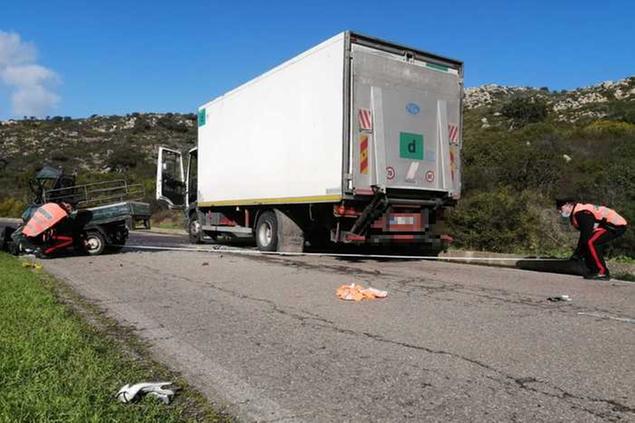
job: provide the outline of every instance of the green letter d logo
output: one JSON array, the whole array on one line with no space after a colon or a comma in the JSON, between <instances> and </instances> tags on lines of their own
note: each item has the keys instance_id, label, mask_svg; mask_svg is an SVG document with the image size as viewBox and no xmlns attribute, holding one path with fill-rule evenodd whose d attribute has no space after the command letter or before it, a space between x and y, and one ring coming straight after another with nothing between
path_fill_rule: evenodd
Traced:
<instances>
[{"instance_id":1,"label":"green letter d logo","mask_svg":"<svg viewBox=\"0 0 635 423\"><path fill-rule=\"evenodd\" d=\"M400 157L402 158L418 160L423 160L424 156L424 148L423 135L419 134L406 133L402 132L400 135Z\"/></svg>"}]
</instances>

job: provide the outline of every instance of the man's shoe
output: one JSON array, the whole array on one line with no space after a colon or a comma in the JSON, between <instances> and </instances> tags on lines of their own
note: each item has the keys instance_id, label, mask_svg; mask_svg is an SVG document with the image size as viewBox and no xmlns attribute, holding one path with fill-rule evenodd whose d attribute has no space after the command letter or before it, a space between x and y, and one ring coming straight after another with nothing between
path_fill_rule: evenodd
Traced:
<instances>
[{"instance_id":1,"label":"man's shoe","mask_svg":"<svg viewBox=\"0 0 635 423\"><path fill-rule=\"evenodd\" d=\"M584 279L595 280L602 280L607 281L611 279L609 275L607 274L601 274L597 273L599 274L592 274L586 275L585 274Z\"/></svg>"}]
</instances>

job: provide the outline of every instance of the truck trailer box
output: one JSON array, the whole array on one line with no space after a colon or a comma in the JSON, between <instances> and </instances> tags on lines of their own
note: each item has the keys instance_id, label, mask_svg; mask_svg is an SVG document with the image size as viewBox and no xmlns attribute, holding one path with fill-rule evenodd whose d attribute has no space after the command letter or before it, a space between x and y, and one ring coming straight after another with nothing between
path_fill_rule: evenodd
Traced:
<instances>
[{"instance_id":1,"label":"truck trailer box","mask_svg":"<svg viewBox=\"0 0 635 423\"><path fill-rule=\"evenodd\" d=\"M328 202L336 201L359 190L369 190L373 185L383 189L445 192L457 198L460 192L459 146L461 123L462 67L458 62L404 48L396 49L385 43L343 32L230 92L204 105L199 109L198 152L198 162L199 206L234 204Z\"/></svg>"},{"instance_id":2,"label":"truck trailer box","mask_svg":"<svg viewBox=\"0 0 635 423\"><path fill-rule=\"evenodd\" d=\"M370 240L369 231L383 224L376 222L391 204L421 206L421 213L452 205L460 197L461 185L460 155L462 131L463 66L460 61L346 31L330 39L198 108L198 146L191 150L188 170L184 173L179 151L161 149L157 174L157 197L174 203L187 191L185 203L200 227L208 227L207 233L242 225L255 232L256 218L267 208L276 209L296 221L304 220L298 214L312 214L311 206L327 205L336 219L322 226L335 225L338 217L359 218L367 221L330 227L331 240ZM229 216L230 210L239 211L241 206L248 217ZM309 208L300 213L293 205L305 205ZM224 213L223 218L209 216L216 212ZM337 216L342 207L352 209ZM384 230L391 218L386 214ZM351 230L351 236L340 238Z\"/></svg>"}]
</instances>

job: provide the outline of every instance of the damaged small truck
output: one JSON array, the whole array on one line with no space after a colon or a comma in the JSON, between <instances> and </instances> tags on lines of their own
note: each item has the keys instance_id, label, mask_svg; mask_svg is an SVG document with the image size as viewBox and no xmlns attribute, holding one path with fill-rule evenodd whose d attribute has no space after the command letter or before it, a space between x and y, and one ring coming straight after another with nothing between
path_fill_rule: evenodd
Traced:
<instances>
[{"instance_id":1,"label":"damaged small truck","mask_svg":"<svg viewBox=\"0 0 635 423\"><path fill-rule=\"evenodd\" d=\"M336 243L406 245L417 251L437 253L444 248L443 213L459 199L461 188L461 164L463 64L456 60L346 31L334 37L200 107L198 111L198 145L186 153L188 160L184 170L183 154L176 149L161 147L158 154L156 198L185 209L189 235L192 243L220 236L254 236L258 249L268 251L302 251L305 245L320 246Z\"/></svg>"},{"instance_id":2,"label":"damaged small truck","mask_svg":"<svg viewBox=\"0 0 635 423\"><path fill-rule=\"evenodd\" d=\"M138 201L144 197L142 185L130 185L121 180L94 183L83 185L75 185L75 177L50 166L44 166L36 175L30 183L34 198L32 204L23 212L21 224L16 228L12 227L0 228L0 249L8 250L14 254L32 253L40 257L46 257L65 250L74 249L79 252L97 256L107 250L117 251L126 243L129 229L140 223L149 229L150 204Z\"/></svg>"}]
</instances>

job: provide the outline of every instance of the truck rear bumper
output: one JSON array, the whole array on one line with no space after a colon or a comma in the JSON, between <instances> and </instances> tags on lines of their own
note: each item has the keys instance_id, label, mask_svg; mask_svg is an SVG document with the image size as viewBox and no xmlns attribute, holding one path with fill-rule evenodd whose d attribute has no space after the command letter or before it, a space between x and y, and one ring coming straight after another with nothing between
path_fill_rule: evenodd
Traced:
<instances>
[{"instance_id":1,"label":"truck rear bumper","mask_svg":"<svg viewBox=\"0 0 635 423\"><path fill-rule=\"evenodd\" d=\"M366 232L358 234L344 230L339 233L339 239L334 241L339 242L359 244L413 244L442 245L444 238L441 234L439 224L443 217L443 208L433 208L421 206L391 204L385 212L370 224Z\"/></svg>"}]
</instances>

